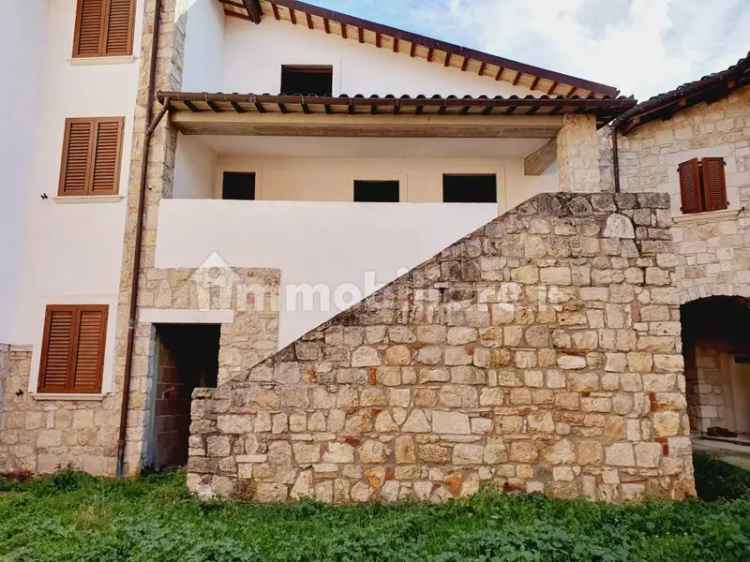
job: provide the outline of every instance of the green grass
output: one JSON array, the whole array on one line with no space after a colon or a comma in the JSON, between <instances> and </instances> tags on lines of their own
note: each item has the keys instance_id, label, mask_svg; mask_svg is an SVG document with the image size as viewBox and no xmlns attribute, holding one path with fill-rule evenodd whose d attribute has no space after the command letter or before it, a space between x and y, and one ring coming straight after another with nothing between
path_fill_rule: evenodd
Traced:
<instances>
[{"instance_id":1,"label":"green grass","mask_svg":"<svg viewBox=\"0 0 750 562\"><path fill-rule=\"evenodd\" d=\"M421 505L330 507L309 503L281 506L264 506L232 502L201 504L184 490L184 474L154 475L130 481L99 479L68 472L20 484L0 483L0 527L0 561L47 561L51 560L181 562L307 561L324 560L346 561L387 560L458 562L521 561L749 561L750 553L750 473L700 457L695 461L701 490L717 501L659 502L628 506L548 500L540 496L505 496L486 492L468 500L437 506Z\"/></svg>"}]
</instances>

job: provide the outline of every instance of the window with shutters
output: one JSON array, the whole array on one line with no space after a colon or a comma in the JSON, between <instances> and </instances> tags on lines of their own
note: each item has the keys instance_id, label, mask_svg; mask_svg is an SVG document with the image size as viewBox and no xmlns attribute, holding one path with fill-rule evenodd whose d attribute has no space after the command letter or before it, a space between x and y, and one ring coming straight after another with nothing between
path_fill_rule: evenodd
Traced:
<instances>
[{"instance_id":1,"label":"window with shutters","mask_svg":"<svg viewBox=\"0 0 750 562\"><path fill-rule=\"evenodd\" d=\"M127 56L132 54L133 46L133 34L136 0L78 0L76 13L73 58L119 56Z\"/></svg>"},{"instance_id":2,"label":"window with shutters","mask_svg":"<svg viewBox=\"0 0 750 562\"><path fill-rule=\"evenodd\" d=\"M124 118L66 118L58 195L65 196L116 195L118 191Z\"/></svg>"},{"instance_id":3,"label":"window with shutters","mask_svg":"<svg viewBox=\"0 0 750 562\"><path fill-rule=\"evenodd\" d=\"M48 305L46 314L38 386L38 393L66 393L95 394L101 392L108 310L107 305Z\"/></svg>"},{"instance_id":4,"label":"window with shutters","mask_svg":"<svg viewBox=\"0 0 750 562\"><path fill-rule=\"evenodd\" d=\"M726 190L725 165L723 158L711 157L705 157L701 160L696 158L680 164L678 170L682 206L681 211L686 214L726 209L728 205Z\"/></svg>"}]
</instances>

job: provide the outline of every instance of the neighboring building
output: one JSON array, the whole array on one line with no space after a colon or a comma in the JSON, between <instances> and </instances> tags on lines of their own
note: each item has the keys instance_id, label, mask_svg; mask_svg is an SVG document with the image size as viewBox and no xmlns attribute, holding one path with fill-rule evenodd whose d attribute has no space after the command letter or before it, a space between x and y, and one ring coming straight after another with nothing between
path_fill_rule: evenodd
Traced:
<instances>
[{"instance_id":1,"label":"neighboring building","mask_svg":"<svg viewBox=\"0 0 750 562\"><path fill-rule=\"evenodd\" d=\"M750 439L750 251L750 61L750 55L729 68L645 101L617 118L620 189L624 192L662 192L671 195L676 274L675 282L681 303L688 407L693 433L713 433L726 437L736 434L743 440ZM602 128L602 138L609 138Z\"/></svg>"},{"instance_id":2,"label":"neighboring building","mask_svg":"<svg viewBox=\"0 0 750 562\"><path fill-rule=\"evenodd\" d=\"M68 465L102 475L188 464L188 485L201 496L244 494L266 501L313 495L324 501L447 497L472 494L481 483L566 497L586 496L613 501L650 496L681 498L694 493L680 349L679 313L667 198L659 194L600 194L610 168L597 130L635 106L615 88L456 46L292 0L78 0L29 1L21 24L37 31L28 54L44 72L18 71L20 85L6 105L26 103L44 108L18 140L9 238L21 241L6 266L14 284L2 297L12 315L3 330L0 470L50 471Z\"/></svg>"}]
</instances>

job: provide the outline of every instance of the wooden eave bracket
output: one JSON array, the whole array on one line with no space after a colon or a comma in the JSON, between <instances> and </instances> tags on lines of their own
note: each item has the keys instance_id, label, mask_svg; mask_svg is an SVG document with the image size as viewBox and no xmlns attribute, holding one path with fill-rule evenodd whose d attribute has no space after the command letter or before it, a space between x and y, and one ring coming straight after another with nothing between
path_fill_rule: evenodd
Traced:
<instances>
[{"instance_id":1,"label":"wooden eave bracket","mask_svg":"<svg viewBox=\"0 0 750 562\"><path fill-rule=\"evenodd\" d=\"M262 10L260 4L260 0L242 0L245 7L249 16L251 21L256 24L260 24L262 17Z\"/></svg>"},{"instance_id":2,"label":"wooden eave bracket","mask_svg":"<svg viewBox=\"0 0 750 562\"><path fill-rule=\"evenodd\" d=\"M524 158L524 176L541 176L557 158L557 144L556 137L548 141L545 145L530 154Z\"/></svg>"}]
</instances>

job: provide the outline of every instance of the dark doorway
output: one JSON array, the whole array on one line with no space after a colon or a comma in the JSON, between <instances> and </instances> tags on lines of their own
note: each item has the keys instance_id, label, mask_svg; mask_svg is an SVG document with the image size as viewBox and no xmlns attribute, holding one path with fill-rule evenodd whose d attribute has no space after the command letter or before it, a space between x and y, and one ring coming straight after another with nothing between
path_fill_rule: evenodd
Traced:
<instances>
[{"instance_id":1,"label":"dark doorway","mask_svg":"<svg viewBox=\"0 0 750 562\"><path fill-rule=\"evenodd\" d=\"M254 172L224 172L222 183L222 198L226 200L255 200L255 181L256 177Z\"/></svg>"},{"instance_id":2,"label":"dark doorway","mask_svg":"<svg viewBox=\"0 0 750 562\"><path fill-rule=\"evenodd\" d=\"M691 302L681 307L683 346L688 412L692 432L713 438L750 440L750 300L738 297L715 296Z\"/></svg>"},{"instance_id":3,"label":"dark doorway","mask_svg":"<svg viewBox=\"0 0 750 562\"><path fill-rule=\"evenodd\" d=\"M354 202L399 202L400 197L399 190L399 181L380 181L354 180Z\"/></svg>"},{"instance_id":4,"label":"dark doorway","mask_svg":"<svg viewBox=\"0 0 750 562\"><path fill-rule=\"evenodd\" d=\"M156 390L153 411L153 442L152 467L157 470L182 466L187 463L192 391L196 388L215 387L217 383L220 325L158 325L156 331L157 349Z\"/></svg>"},{"instance_id":5,"label":"dark doorway","mask_svg":"<svg viewBox=\"0 0 750 562\"><path fill-rule=\"evenodd\" d=\"M443 201L447 203L497 203L497 179L495 174L471 174L467 175L449 174L443 175Z\"/></svg>"}]
</instances>

